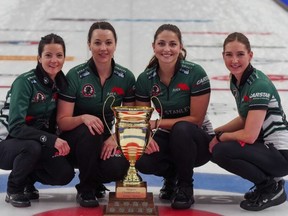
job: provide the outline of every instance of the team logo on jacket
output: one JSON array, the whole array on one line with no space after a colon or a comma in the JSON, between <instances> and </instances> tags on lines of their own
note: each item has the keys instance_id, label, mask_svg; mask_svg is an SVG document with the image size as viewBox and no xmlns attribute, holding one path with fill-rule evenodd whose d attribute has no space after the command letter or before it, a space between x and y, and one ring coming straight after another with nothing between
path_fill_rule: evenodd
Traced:
<instances>
[{"instance_id":1,"label":"team logo on jacket","mask_svg":"<svg viewBox=\"0 0 288 216\"><path fill-rule=\"evenodd\" d=\"M123 96L124 95L124 91L123 88L117 87L113 87L111 91L113 94L117 93L115 94Z\"/></svg>"},{"instance_id":2,"label":"team logo on jacket","mask_svg":"<svg viewBox=\"0 0 288 216\"><path fill-rule=\"evenodd\" d=\"M87 85L84 85L82 89L82 93L84 96L85 97L90 97L94 95L95 91L94 87L92 86L94 85L89 84L85 84Z\"/></svg>"},{"instance_id":3,"label":"team logo on jacket","mask_svg":"<svg viewBox=\"0 0 288 216\"><path fill-rule=\"evenodd\" d=\"M46 97L44 93L40 92L37 92L34 97L33 100L33 102L37 103L45 101Z\"/></svg>"},{"instance_id":4,"label":"team logo on jacket","mask_svg":"<svg viewBox=\"0 0 288 216\"><path fill-rule=\"evenodd\" d=\"M176 88L172 90L174 91L180 91L178 90L185 91L189 91L190 90L189 86L185 83L180 83L176 86Z\"/></svg>"},{"instance_id":5,"label":"team logo on jacket","mask_svg":"<svg viewBox=\"0 0 288 216\"><path fill-rule=\"evenodd\" d=\"M245 95L242 100L245 102L250 102L252 99L247 95Z\"/></svg>"},{"instance_id":6,"label":"team logo on jacket","mask_svg":"<svg viewBox=\"0 0 288 216\"><path fill-rule=\"evenodd\" d=\"M49 78L48 77L44 77L43 80L44 84L48 84L49 82Z\"/></svg>"},{"instance_id":7,"label":"team logo on jacket","mask_svg":"<svg viewBox=\"0 0 288 216\"><path fill-rule=\"evenodd\" d=\"M45 135L41 135L40 137L40 141L43 143L47 141L47 136Z\"/></svg>"},{"instance_id":8,"label":"team logo on jacket","mask_svg":"<svg viewBox=\"0 0 288 216\"><path fill-rule=\"evenodd\" d=\"M234 97L234 98L238 98L238 91L236 89L232 89L232 93Z\"/></svg>"},{"instance_id":9,"label":"team logo on jacket","mask_svg":"<svg viewBox=\"0 0 288 216\"><path fill-rule=\"evenodd\" d=\"M161 90L160 86L158 84L154 84L152 88L152 96L158 96L160 94Z\"/></svg>"}]
</instances>

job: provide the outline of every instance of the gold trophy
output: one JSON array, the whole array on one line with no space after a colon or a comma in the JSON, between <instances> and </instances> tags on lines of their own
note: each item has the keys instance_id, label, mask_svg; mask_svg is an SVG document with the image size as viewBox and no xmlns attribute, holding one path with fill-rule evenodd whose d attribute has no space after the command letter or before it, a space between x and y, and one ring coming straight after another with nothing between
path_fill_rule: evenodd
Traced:
<instances>
[{"instance_id":1,"label":"gold trophy","mask_svg":"<svg viewBox=\"0 0 288 216\"><path fill-rule=\"evenodd\" d=\"M122 153L129 162L130 166L126 176L122 182L116 182L116 187L115 192L110 192L108 205L105 207L104 216L123 215L150 215L152 216L157 215L156 210L154 206L153 195L152 193L147 193L147 186L146 182L143 182L139 176L135 167L135 163L142 155L151 138L151 130L149 121L153 112L154 108L141 106L119 106L111 108L113 109L116 120L115 129L115 133L117 144L121 148Z\"/></svg>"}]
</instances>

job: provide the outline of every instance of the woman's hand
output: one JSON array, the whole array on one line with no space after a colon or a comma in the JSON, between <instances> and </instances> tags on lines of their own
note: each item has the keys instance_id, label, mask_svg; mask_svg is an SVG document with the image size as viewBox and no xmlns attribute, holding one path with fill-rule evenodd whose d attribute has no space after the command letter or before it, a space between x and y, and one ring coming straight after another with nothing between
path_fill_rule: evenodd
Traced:
<instances>
[{"instance_id":1,"label":"woman's hand","mask_svg":"<svg viewBox=\"0 0 288 216\"><path fill-rule=\"evenodd\" d=\"M104 126L101 120L97 117L92 115L86 114L85 114L81 116L82 118L83 123L87 126L92 135L95 135L95 132L99 134L99 135L103 133L104 131Z\"/></svg>"},{"instance_id":2,"label":"woman's hand","mask_svg":"<svg viewBox=\"0 0 288 216\"><path fill-rule=\"evenodd\" d=\"M209 152L212 153L213 151L214 146L219 143L217 139L216 140L216 136L210 141L209 146Z\"/></svg>"},{"instance_id":3,"label":"woman's hand","mask_svg":"<svg viewBox=\"0 0 288 216\"><path fill-rule=\"evenodd\" d=\"M146 155L147 154L151 154L155 152L159 152L160 150L160 149L156 141L152 138L150 142L150 144L149 142L145 150Z\"/></svg>"},{"instance_id":4,"label":"woman's hand","mask_svg":"<svg viewBox=\"0 0 288 216\"><path fill-rule=\"evenodd\" d=\"M108 138L108 139L104 141L104 143L101 153L101 159L105 160L108 159L115 154L117 149L117 145L116 140L114 135L112 135ZM114 139L113 137L114 136Z\"/></svg>"},{"instance_id":5,"label":"woman's hand","mask_svg":"<svg viewBox=\"0 0 288 216\"><path fill-rule=\"evenodd\" d=\"M60 138L57 138L55 142L54 148L55 147L58 151L58 155L63 156L65 156L70 152L70 148L67 142L67 141L64 140Z\"/></svg>"}]
</instances>

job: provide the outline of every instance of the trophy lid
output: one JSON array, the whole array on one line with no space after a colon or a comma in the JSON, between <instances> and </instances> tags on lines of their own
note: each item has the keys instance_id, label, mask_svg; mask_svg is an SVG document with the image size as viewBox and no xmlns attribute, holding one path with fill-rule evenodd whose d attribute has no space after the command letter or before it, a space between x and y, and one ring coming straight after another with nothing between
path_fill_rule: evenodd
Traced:
<instances>
[{"instance_id":1,"label":"trophy lid","mask_svg":"<svg viewBox=\"0 0 288 216\"><path fill-rule=\"evenodd\" d=\"M154 108L153 107L143 106L116 106L112 108L113 110L121 112L132 112L130 111L135 112L153 112Z\"/></svg>"}]
</instances>

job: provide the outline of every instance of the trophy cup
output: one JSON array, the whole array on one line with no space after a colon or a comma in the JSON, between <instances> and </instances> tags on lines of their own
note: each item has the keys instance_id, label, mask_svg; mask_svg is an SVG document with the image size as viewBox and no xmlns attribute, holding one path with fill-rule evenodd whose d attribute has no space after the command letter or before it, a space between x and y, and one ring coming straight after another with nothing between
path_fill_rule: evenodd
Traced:
<instances>
[{"instance_id":1,"label":"trophy cup","mask_svg":"<svg viewBox=\"0 0 288 216\"><path fill-rule=\"evenodd\" d=\"M129 162L130 166L126 176L122 182L116 182L116 187L115 192L110 192L108 205L105 207L104 215L108 216L119 215L150 215L152 216L157 215L153 200L153 193L147 193L147 186L146 182L143 182L139 176L135 167L136 161L141 157L144 152L146 147L150 140L151 134L150 125L149 121L153 112L154 108L150 107L134 106L118 106L112 108L116 119L115 132L117 144L121 149L122 153Z\"/></svg>"}]
</instances>

